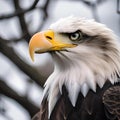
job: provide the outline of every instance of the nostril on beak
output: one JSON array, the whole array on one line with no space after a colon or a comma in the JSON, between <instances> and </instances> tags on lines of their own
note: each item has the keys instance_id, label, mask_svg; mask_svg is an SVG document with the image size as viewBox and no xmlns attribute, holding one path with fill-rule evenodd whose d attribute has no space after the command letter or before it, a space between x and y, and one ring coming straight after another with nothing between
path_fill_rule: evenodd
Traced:
<instances>
[{"instance_id":1,"label":"nostril on beak","mask_svg":"<svg viewBox=\"0 0 120 120\"><path fill-rule=\"evenodd\" d=\"M52 40L52 37L48 36L46 36L47 39Z\"/></svg>"}]
</instances>

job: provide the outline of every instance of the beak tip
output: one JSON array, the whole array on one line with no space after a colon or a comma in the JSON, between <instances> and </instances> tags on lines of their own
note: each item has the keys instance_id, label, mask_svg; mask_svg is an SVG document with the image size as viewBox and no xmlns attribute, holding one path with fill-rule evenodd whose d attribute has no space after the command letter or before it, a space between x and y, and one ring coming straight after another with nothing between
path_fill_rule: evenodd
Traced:
<instances>
[{"instance_id":1,"label":"beak tip","mask_svg":"<svg viewBox=\"0 0 120 120\"><path fill-rule=\"evenodd\" d=\"M34 62L34 50L29 49L29 54L32 61ZM30 47L29 46L29 48L30 48Z\"/></svg>"},{"instance_id":2,"label":"beak tip","mask_svg":"<svg viewBox=\"0 0 120 120\"><path fill-rule=\"evenodd\" d=\"M34 62L34 58L30 58L32 59L32 62Z\"/></svg>"},{"instance_id":3,"label":"beak tip","mask_svg":"<svg viewBox=\"0 0 120 120\"><path fill-rule=\"evenodd\" d=\"M31 56L30 57L33 62L34 62L34 53L29 55Z\"/></svg>"},{"instance_id":4,"label":"beak tip","mask_svg":"<svg viewBox=\"0 0 120 120\"><path fill-rule=\"evenodd\" d=\"M30 56L31 61L34 62L34 57Z\"/></svg>"}]
</instances>

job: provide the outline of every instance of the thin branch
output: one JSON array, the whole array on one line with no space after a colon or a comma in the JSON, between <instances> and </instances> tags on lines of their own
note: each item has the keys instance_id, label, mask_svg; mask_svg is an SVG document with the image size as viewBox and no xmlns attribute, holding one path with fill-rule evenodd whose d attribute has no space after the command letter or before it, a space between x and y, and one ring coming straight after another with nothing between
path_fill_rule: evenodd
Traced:
<instances>
[{"instance_id":1,"label":"thin branch","mask_svg":"<svg viewBox=\"0 0 120 120\"><path fill-rule=\"evenodd\" d=\"M25 34L19 38L15 38L5 39L1 37L0 38L1 39L5 41L3 42L10 43L16 43L21 41L25 39L26 34Z\"/></svg>"},{"instance_id":2,"label":"thin branch","mask_svg":"<svg viewBox=\"0 0 120 120\"><path fill-rule=\"evenodd\" d=\"M97 22L101 22L100 21L97 11L98 13L97 8L97 4L101 3L102 1L103 0L98 0L95 2L96 1L91 1L81 0L84 4L91 8L91 11L93 15L93 17Z\"/></svg>"},{"instance_id":3,"label":"thin branch","mask_svg":"<svg viewBox=\"0 0 120 120\"><path fill-rule=\"evenodd\" d=\"M120 14L120 0L117 0L117 13Z\"/></svg>"},{"instance_id":4,"label":"thin branch","mask_svg":"<svg viewBox=\"0 0 120 120\"><path fill-rule=\"evenodd\" d=\"M38 8L37 6L37 8L42 10L43 14L41 15L43 15L41 19L42 19L42 21L39 25L39 26L35 32L33 34L37 32L43 28L43 26L44 26L49 14L48 13L48 9L50 4L50 0L46 0L46 2L43 7Z\"/></svg>"},{"instance_id":5,"label":"thin branch","mask_svg":"<svg viewBox=\"0 0 120 120\"><path fill-rule=\"evenodd\" d=\"M100 21L98 14L97 8L97 4L91 4L91 9L93 16L93 17L97 22L101 22Z\"/></svg>"},{"instance_id":6,"label":"thin branch","mask_svg":"<svg viewBox=\"0 0 120 120\"><path fill-rule=\"evenodd\" d=\"M22 33L22 34L26 34L25 39L28 43L31 37L31 35L29 33L28 27L24 17L24 13L22 14L18 14L18 16L17 16L19 21ZM20 6L20 0L13 0L14 8L15 6L16 11L19 10L17 11L22 11L23 10ZM33 9L33 6L32 7Z\"/></svg>"},{"instance_id":7,"label":"thin branch","mask_svg":"<svg viewBox=\"0 0 120 120\"><path fill-rule=\"evenodd\" d=\"M26 97L22 96L21 96L6 84L2 78L2 81L0 77L0 94L2 94L15 100L16 101L26 109L29 113L31 117L37 112L39 111L39 107L38 107L28 100Z\"/></svg>"},{"instance_id":8,"label":"thin branch","mask_svg":"<svg viewBox=\"0 0 120 120\"><path fill-rule=\"evenodd\" d=\"M40 86L43 87L44 83L47 78L48 77L45 77L39 73L36 69L32 67L21 59L15 52L12 47L8 46L4 40L0 39L0 52L10 59L19 69L27 75L33 80Z\"/></svg>"},{"instance_id":9,"label":"thin branch","mask_svg":"<svg viewBox=\"0 0 120 120\"><path fill-rule=\"evenodd\" d=\"M35 0L33 4L27 9L23 10L18 10L11 14L3 15L0 16L0 20L2 20L14 17L19 15L22 14L26 13L34 9L39 1L40 0ZM16 1L17 1L18 0L16 0Z\"/></svg>"},{"instance_id":10,"label":"thin branch","mask_svg":"<svg viewBox=\"0 0 120 120\"><path fill-rule=\"evenodd\" d=\"M44 12L44 16L47 17L48 16L48 12L47 12L50 1L51 0L46 0L46 3L45 4L42 8Z\"/></svg>"}]
</instances>

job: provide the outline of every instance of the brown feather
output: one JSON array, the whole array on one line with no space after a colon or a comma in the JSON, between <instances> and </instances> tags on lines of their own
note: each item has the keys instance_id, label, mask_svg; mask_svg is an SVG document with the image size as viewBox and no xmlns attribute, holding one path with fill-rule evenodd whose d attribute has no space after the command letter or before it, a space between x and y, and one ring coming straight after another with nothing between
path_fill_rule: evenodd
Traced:
<instances>
[{"instance_id":1,"label":"brown feather","mask_svg":"<svg viewBox=\"0 0 120 120\"><path fill-rule=\"evenodd\" d=\"M120 85L119 84L116 86L114 86L105 91L104 95L103 96L103 103L104 103L107 115L110 119L111 116L111 119L116 120L116 119L120 120Z\"/></svg>"},{"instance_id":2,"label":"brown feather","mask_svg":"<svg viewBox=\"0 0 120 120\"><path fill-rule=\"evenodd\" d=\"M84 98L82 94L80 92L75 107L73 107L69 99L68 94L68 93L65 86L63 86L62 91L63 94L61 95L54 108L52 112L49 120L120 120L120 84L114 85L112 85L108 80L103 87L102 89L97 86L97 90L96 93L91 90L90 90L85 98ZM48 120L48 104L47 99L43 99L42 103L41 104L40 112L37 114L35 116L32 120ZM112 116L110 119L110 115ZM106 110L104 109L105 107L106 109ZM107 113L106 111L107 109Z\"/></svg>"}]
</instances>

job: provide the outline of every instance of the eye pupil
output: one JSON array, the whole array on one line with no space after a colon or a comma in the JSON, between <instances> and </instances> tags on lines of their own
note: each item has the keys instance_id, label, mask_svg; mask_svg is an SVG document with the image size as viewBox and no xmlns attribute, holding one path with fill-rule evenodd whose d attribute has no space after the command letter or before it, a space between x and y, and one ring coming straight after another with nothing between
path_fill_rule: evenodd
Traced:
<instances>
[{"instance_id":1,"label":"eye pupil","mask_svg":"<svg viewBox=\"0 0 120 120\"><path fill-rule=\"evenodd\" d=\"M76 37L76 34L72 34L72 37Z\"/></svg>"}]
</instances>

